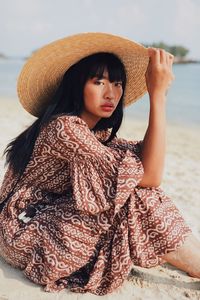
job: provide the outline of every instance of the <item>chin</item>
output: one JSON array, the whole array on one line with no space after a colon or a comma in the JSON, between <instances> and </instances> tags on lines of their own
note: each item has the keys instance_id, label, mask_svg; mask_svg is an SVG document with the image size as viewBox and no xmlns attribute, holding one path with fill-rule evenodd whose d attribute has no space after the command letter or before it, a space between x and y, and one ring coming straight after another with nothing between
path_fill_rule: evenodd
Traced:
<instances>
[{"instance_id":1,"label":"chin","mask_svg":"<svg viewBox=\"0 0 200 300\"><path fill-rule=\"evenodd\" d=\"M112 116L113 112L104 112L106 113L102 113L101 116L103 118L108 118Z\"/></svg>"}]
</instances>

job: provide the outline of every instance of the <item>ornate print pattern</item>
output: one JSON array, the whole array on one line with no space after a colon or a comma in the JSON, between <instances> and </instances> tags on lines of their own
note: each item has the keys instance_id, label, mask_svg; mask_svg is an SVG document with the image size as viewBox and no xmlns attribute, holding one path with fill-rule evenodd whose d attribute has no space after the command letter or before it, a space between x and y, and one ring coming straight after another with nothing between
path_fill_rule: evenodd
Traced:
<instances>
[{"instance_id":1,"label":"ornate print pattern","mask_svg":"<svg viewBox=\"0 0 200 300\"><path fill-rule=\"evenodd\" d=\"M142 188L138 184L142 178L144 170L140 158L141 142L128 141L116 137L106 147L101 143L108 137L109 131L92 132L83 120L75 116L59 116L43 128L36 142L31 159L21 179L17 184L14 193L4 207L0 215L0 255L13 266L21 269L28 278L38 284L42 285L47 292L58 291L67 288L75 292L89 292L99 295L103 295L111 292L120 286L127 277L133 265L150 268L163 262L162 256L166 253L177 249L182 245L186 237L191 231L170 198L165 195L161 188ZM12 169L8 168L2 186L0 196L0 203L11 190L16 179L13 175ZM29 208L34 208L35 213L26 224L18 216Z\"/></svg>"}]
</instances>

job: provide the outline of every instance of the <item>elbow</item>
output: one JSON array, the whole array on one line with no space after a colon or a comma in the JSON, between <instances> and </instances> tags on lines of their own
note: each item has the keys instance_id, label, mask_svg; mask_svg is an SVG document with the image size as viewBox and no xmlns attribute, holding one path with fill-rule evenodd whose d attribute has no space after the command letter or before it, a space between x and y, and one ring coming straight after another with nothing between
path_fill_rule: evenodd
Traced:
<instances>
[{"instance_id":1,"label":"elbow","mask_svg":"<svg viewBox=\"0 0 200 300\"><path fill-rule=\"evenodd\" d=\"M149 188L157 188L162 184L160 183L154 182L156 183L153 182L151 183L140 183L139 182L138 187Z\"/></svg>"},{"instance_id":2,"label":"elbow","mask_svg":"<svg viewBox=\"0 0 200 300\"><path fill-rule=\"evenodd\" d=\"M160 177L156 178L157 177L153 178L152 176L148 176L144 175L142 179L138 184L139 187L152 187L156 188L160 186L162 182L161 178Z\"/></svg>"}]
</instances>

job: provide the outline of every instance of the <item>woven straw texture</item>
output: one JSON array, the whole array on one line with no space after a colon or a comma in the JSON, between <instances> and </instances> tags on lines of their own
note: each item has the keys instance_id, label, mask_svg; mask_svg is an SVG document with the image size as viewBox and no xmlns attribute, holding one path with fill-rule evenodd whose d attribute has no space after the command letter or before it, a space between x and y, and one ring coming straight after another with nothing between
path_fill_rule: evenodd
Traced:
<instances>
[{"instance_id":1,"label":"woven straw texture","mask_svg":"<svg viewBox=\"0 0 200 300\"><path fill-rule=\"evenodd\" d=\"M23 107L30 113L35 116L39 116L51 100L54 93L67 69L84 57L99 52L106 52L113 53L119 57L123 63L125 67L127 78L127 84L125 92L125 106L126 106L134 102L146 93L147 90L145 80L145 74L149 60L147 49L139 44L121 37L104 33L83 33L67 37L53 42L43 47L32 55L25 64L18 78L17 88L19 99Z\"/></svg>"}]
</instances>

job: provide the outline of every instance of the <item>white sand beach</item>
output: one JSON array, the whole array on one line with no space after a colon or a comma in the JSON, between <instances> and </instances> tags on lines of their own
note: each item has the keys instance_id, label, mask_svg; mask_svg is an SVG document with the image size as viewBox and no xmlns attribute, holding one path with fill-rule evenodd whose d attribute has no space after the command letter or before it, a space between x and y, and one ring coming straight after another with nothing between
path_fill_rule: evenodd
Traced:
<instances>
[{"instance_id":1,"label":"white sand beach","mask_svg":"<svg viewBox=\"0 0 200 300\"><path fill-rule=\"evenodd\" d=\"M167 195L171 197L180 210L196 236L200 239L200 201L199 197L200 193L200 142L199 127L194 127L182 126L175 124L167 124L167 151L162 187ZM185 273L167 264L163 264L165 265L150 269L139 268L134 267L128 278L121 288L114 293L100 298L104 300L111 299L119 300L124 299L128 300L132 299L136 300L159 299L167 300L172 299L192 299L196 300L200 299L200 280L190 277ZM0 260L0 300L46 300L51 299L58 300L62 300L66 299L71 300L90 300L99 299L99 297L91 294L76 294L66 291L50 294L43 291L41 287L34 284L24 277L21 271L14 269L2 260ZM0 156L2 156L3 151L8 142L28 126L34 118L24 111L20 105L16 100L6 99L0 99ZM143 138L147 124L141 121L127 119L124 123L120 132L120 136L132 140L139 140ZM4 165L4 158L0 157L0 183L5 172Z\"/></svg>"}]
</instances>

